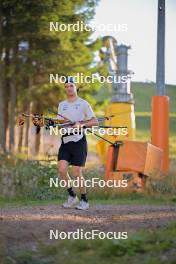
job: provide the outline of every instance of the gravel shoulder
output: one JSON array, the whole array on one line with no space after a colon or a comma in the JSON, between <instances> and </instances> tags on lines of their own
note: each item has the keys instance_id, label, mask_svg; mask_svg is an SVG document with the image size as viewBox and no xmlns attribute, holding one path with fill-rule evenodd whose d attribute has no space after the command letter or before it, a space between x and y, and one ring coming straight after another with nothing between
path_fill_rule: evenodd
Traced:
<instances>
[{"instance_id":1,"label":"gravel shoulder","mask_svg":"<svg viewBox=\"0 0 176 264\"><path fill-rule=\"evenodd\" d=\"M0 208L0 239L6 249L34 249L38 243L51 243L56 241L50 240L49 237L50 230L62 232L76 231L78 229L82 229L85 231L97 230L106 232L110 231L119 232L127 232L130 234L140 230L152 230L164 226L171 222L176 221L176 206L139 205L94 205L87 211L81 211L73 209L65 209L60 206L54 205L45 205L41 206Z\"/></svg>"}]
</instances>

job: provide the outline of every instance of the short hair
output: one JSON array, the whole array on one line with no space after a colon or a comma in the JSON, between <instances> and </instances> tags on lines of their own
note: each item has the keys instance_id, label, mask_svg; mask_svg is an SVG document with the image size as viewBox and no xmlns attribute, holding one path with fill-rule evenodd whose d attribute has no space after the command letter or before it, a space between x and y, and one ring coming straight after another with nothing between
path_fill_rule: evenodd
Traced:
<instances>
[{"instance_id":1,"label":"short hair","mask_svg":"<svg viewBox=\"0 0 176 264\"><path fill-rule=\"evenodd\" d=\"M67 76L65 80L65 84L68 83L76 83L74 81L74 77L71 76Z\"/></svg>"},{"instance_id":2,"label":"short hair","mask_svg":"<svg viewBox=\"0 0 176 264\"><path fill-rule=\"evenodd\" d=\"M65 81L65 85L67 83L71 83L75 84L74 77L70 76L67 76ZM77 88L77 93L79 90L79 88Z\"/></svg>"}]
</instances>

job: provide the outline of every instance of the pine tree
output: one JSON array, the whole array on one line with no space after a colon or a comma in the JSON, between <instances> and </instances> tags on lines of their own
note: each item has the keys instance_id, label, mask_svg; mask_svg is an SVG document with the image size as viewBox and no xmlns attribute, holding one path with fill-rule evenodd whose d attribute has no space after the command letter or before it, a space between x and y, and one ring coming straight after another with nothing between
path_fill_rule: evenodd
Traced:
<instances>
[{"instance_id":1,"label":"pine tree","mask_svg":"<svg viewBox=\"0 0 176 264\"><path fill-rule=\"evenodd\" d=\"M2 36L0 40L0 55L1 59L0 64L0 125L1 129L0 136L0 147L2 151L6 151L6 138L7 126L10 130L10 135L9 150L13 153L15 144L15 116L22 111L30 111L35 112L40 110L42 113L52 106L57 107L58 102L64 98L63 84L49 84L49 73L56 73L61 76L73 75L78 72L89 75L97 70L97 66L93 66L94 52L100 47L100 41L91 41L91 32L85 30L76 32L76 31L53 32L49 30L50 21L68 24L73 24L78 21L88 23L93 16L97 0L73 0L40 0L36 1L32 0L2 0L0 4L0 32ZM93 85L81 85L81 95L93 100L93 95L98 88L97 84ZM25 134L25 141L26 149L28 146L28 137L29 121ZM36 140L36 153L39 149L40 143L38 138L38 143ZM20 145L23 141L23 129L20 136ZM21 149L19 143L17 148Z\"/></svg>"}]
</instances>

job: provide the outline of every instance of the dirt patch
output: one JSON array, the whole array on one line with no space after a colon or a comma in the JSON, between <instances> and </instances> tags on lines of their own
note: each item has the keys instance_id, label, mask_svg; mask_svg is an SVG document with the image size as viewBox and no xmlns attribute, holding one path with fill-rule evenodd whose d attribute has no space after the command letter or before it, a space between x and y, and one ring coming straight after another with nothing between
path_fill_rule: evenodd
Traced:
<instances>
[{"instance_id":1,"label":"dirt patch","mask_svg":"<svg viewBox=\"0 0 176 264\"><path fill-rule=\"evenodd\" d=\"M55 230L68 232L69 231L75 231L82 228L86 232L94 229L106 232L110 231L119 232L128 232L128 234L144 229L149 230L157 228L176 220L176 207L170 206L133 205L95 205L90 208L89 211L81 211L73 209L63 209L61 206L51 205L40 206L13 208L4 208L0 209L0 237L6 249L12 250L21 249L34 249L38 243L51 243L56 241L50 240L49 237L50 230Z\"/></svg>"}]
</instances>

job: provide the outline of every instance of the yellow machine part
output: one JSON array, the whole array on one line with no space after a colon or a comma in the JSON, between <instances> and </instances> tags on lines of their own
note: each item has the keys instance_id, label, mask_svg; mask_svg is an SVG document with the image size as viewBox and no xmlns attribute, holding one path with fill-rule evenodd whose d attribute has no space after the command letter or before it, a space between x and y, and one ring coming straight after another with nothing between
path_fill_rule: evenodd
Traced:
<instances>
[{"instance_id":1,"label":"yellow machine part","mask_svg":"<svg viewBox=\"0 0 176 264\"><path fill-rule=\"evenodd\" d=\"M110 126L125 126L128 128L125 130L119 129L115 131L117 135L113 136L109 135L105 135L104 137L112 142L114 142L118 140L126 140L124 139L134 140L135 138L135 119L134 108L134 104L126 103L120 103L116 102L118 103L111 103L107 108L105 112L105 116L109 116L113 115L114 117L109 120L105 120L105 125ZM107 156L107 152L109 143L106 142L100 139L97 143L96 148L99 156L102 162L105 163ZM126 134L128 135L122 135L122 133Z\"/></svg>"}]
</instances>

